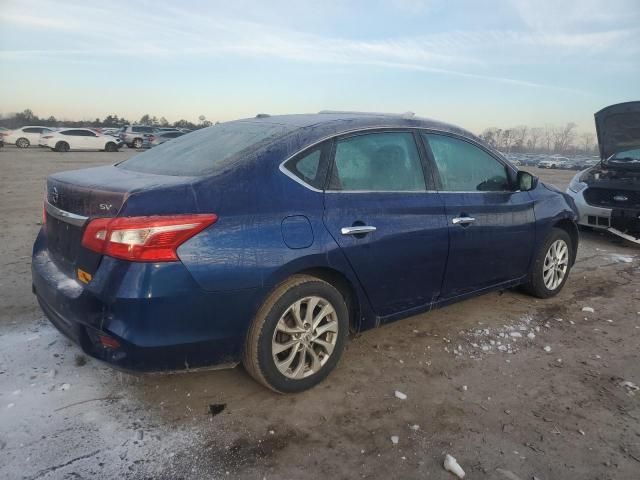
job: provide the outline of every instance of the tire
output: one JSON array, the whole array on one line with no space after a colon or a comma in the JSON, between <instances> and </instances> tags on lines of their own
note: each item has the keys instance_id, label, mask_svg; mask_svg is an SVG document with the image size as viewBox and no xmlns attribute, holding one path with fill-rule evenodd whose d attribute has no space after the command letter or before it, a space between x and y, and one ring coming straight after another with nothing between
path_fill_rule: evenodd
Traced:
<instances>
[{"instance_id":1,"label":"tire","mask_svg":"<svg viewBox=\"0 0 640 480\"><path fill-rule=\"evenodd\" d=\"M139 138L135 138L137 139L134 139L132 144L133 148L138 149L142 148L143 144L143 140Z\"/></svg>"},{"instance_id":2,"label":"tire","mask_svg":"<svg viewBox=\"0 0 640 480\"><path fill-rule=\"evenodd\" d=\"M105 151L108 152L116 152L119 150L114 142L108 142L105 146Z\"/></svg>"},{"instance_id":3,"label":"tire","mask_svg":"<svg viewBox=\"0 0 640 480\"><path fill-rule=\"evenodd\" d=\"M565 230L558 228L553 228L536 254L529 275L527 282L524 286L524 290L531 295L543 299L552 297L558 294L562 289L570 273L570 270L574 262L574 251L570 235ZM563 256L564 260L558 261L559 255L554 255L551 249L554 245L558 253L563 245L566 250L566 256ZM557 271L564 267L564 272L561 278ZM554 264L554 260L559 262ZM556 273L552 272L555 268Z\"/></svg>"},{"instance_id":4,"label":"tire","mask_svg":"<svg viewBox=\"0 0 640 480\"><path fill-rule=\"evenodd\" d=\"M294 393L309 389L324 380L335 367L341 356L348 335L349 321L349 311L343 295L334 287L328 283L315 277L304 275L294 275L275 289L267 298L253 320L247 335L243 360L243 364L247 372L257 381L273 391L280 393ZM310 307L313 315L307 317L306 311ZM314 329L313 322L314 314L318 322ZM296 304L299 313L297 322L295 314ZM322 329L322 332L314 340L314 334ZM329 312L319 319L321 312ZM276 348L283 349L274 355ZM276 364L276 360L280 361L280 367ZM286 334L283 329L290 330Z\"/></svg>"},{"instance_id":5,"label":"tire","mask_svg":"<svg viewBox=\"0 0 640 480\"><path fill-rule=\"evenodd\" d=\"M18 138L15 143L16 147L21 148L27 148L30 146L30 142L27 138L21 137L22 138Z\"/></svg>"},{"instance_id":6,"label":"tire","mask_svg":"<svg viewBox=\"0 0 640 480\"><path fill-rule=\"evenodd\" d=\"M60 152L69 152L70 148L69 144L68 143L63 141L59 141L57 144L56 142L55 151Z\"/></svg>"}]
</instances>

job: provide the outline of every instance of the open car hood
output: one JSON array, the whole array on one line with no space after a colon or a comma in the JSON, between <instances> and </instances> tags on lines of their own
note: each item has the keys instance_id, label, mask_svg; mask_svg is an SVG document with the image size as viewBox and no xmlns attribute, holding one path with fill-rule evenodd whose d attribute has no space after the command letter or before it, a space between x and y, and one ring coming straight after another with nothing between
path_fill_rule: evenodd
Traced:
<instances>
[{"instance_id":1,"label":"open car hood","mask_svg":"<svg viewBox=\"0 0 640 480\"><path fill-rule=\"evenodd\" d=\"M612 105L605 108L594 114L600 154L602 160L606 159L617 152L634 148L640 148L640 101L636 101Z\"/></svg>"}]
</instances>

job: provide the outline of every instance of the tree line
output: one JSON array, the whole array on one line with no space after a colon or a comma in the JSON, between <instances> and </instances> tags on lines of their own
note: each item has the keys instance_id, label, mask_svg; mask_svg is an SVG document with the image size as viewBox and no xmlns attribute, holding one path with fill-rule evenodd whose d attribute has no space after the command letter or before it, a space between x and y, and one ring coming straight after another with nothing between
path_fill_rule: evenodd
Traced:
<instances>
[{"instance_id":1,"label":"tree line","mask_svg":"<svg viewBox=\"0 0 640 480\"><path fill-rule=\"evenodd\" d=\"M551 126L537 127L519 126L506 129L491 127L484 130L480 135L483 140L502 152L529 153L539 152L544 153L560 153L573 154L577 153L598 154L597 145L594 134L589 132L581 133L576 132L576 123L569 122L563 126Z\"/></svg>"},{"instance_id":2,"label":"tree line","mask_svg":"<svg viewBox=\"0 0 640 480\"><path fill-rule=\"evenodd\" d=\"M92 121L80 120L60 120L53 116L42 118L35 114L29 109L26 110L0 118L0 126L12 129L28 125L32 125L56 127L83 127L106 128L118 128L126 125L135 124L146 125L160 127L168 127L192 129L197 129L211 126L212 122L206 119L204 115L199 116L199 124L183 119L171 123L164 117L157 118L148 114L143 115L139 120L131 120L115 115L108 115L102 119L98 118Z\"/></svg>"}]
</instances>

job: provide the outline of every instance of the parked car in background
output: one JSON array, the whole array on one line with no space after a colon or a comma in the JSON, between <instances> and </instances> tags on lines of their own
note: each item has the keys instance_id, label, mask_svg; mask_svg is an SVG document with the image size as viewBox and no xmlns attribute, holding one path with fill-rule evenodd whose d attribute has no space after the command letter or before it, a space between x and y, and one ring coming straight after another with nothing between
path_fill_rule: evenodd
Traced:
<instances>
[{"instance_id":1,"label":"parked car in background","mask_svg":"<svg viewBox=\"0 0 640 480\"><path fill-rule=\"evenodd\" d=\"M59 152L67 152L73 150L94 150L112 152L117 151L122 145L122 141L115 137L99 133L92 129L86 128L71 128L47 133L42 136L40 145Z\"/></svg>"},{"instance_id":2,"label":"parked car in background","mask_svg":"<svg viewBox=\"0 0 640 480\"><path fill-rule=\"evenodd\" d=\"M263 117L218 124L165 143L118 164L54 174L46 179L45 222L34 244L32 264L33 291L49 320L90 355L125 369L162 370L242 363L256 380L278 392L298 392L321 382L336 366L351 331L361 331L486 292L521 285L532 295L544 299L556 295L566 282L578 248L577 217L570 197L515 167L473 134L452 125L405 115L341 113Z\"/></svg>"},{"instance_id":3,"label":"parked car in background","mask_svg":"<svg viewBox=\"0 0 640 480\"><path fill-rule=\"evenodd\" d=\"M140 125L129 125L122 128L119 132L119 138L129 147L138 149L143 147L146 139L153 135L156 131L155 127Z\"/></svg>"},{"instance_id":4,"label":"parked car in background","mask_svg":"<svg viewBox=\"0 0 640 480\"><path fill-rule=\"evenodd\" d=\"M576 174L570 183L567 192L573 199L579 211L579 224L597 229L605 229L629 241L640 244L640 101L612 105L601 110L595 114L595 120L600 156L598 164Z\"/></svg>"},{"instance_id":5,"label":"parked car in background","mask_svg":"<svg viewBox=\"0 0 640 480\"><path fill-rule=\"evenodd\" d=\"M2 137L5 144L12 144L20 148L27 148L31 146L38 146L39 144L41 134L51 132L55 129L49 127L35 126L26 126L14 130L10 130L6 132L2 132Z\"/></svg>"},{"instance_id":6,"label":"parked car in background","mask_svg":"<svg viewBox=\"0 0 640 480\"><path fill-rule=\"evenodd\" d=\"M554 155L548 158L540 161L538 164L538 168L546 168L553 169L566 168L569 164L569 159L558 155Z\"/></svg>"},{"instance_id":7,"label":"parked car in background","mask_svg":"<svg viewBox=\"0 0 640 480\"><path fill-rule=\"evenodd\" d=\"M172 131L166 131L161 133L159 132L155 134L148 138L149 143L149 147L154 147L159 145L169 140L185 135L186 134L180 131L174 130Z\"/></svg>"}]
</instances>

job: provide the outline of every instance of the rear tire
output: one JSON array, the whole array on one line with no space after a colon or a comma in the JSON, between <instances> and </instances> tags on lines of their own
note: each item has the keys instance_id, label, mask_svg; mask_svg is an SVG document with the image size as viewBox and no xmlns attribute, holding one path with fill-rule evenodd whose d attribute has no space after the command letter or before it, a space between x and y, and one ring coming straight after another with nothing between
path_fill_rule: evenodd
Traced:
<instances>
[{"instance_id":1,"label":"rear tire","mask_svg":"<svg viewBox=\"0 0 640 480\"><path fill-rule=\"evenodd\" d=\"M18 139L17 138L15 145L19 148L28 148L30 145L30 141L26 138L22 137Z\"/></svg>"},{"instance_id":2,"label":"rear tire","mask_svg":"<svg viewBox=\"0 0 640 480\"><path fill-rule=\"evenodd\" d=\"M56 144L55 149L58 152L69 152L70 148L69 144L67 142L61 141Z\"/></svg>"},{"instance_id":3,"label":"rear tire","mask_svg":"<svg viewBox=\"0 0 640 480\"><path fill-rule=\"evenodd\" d=\"M304 275L294 275L275 289L268 297L256 315L247 335L243 360L246 371L258 382L278 393L293 393L309 389L324 380L338 363L347 339L349 324L349 311L343 295L332 285L315 277Z\"/></svg>"},{"instance_id":4,"label":"rear tire","mask_svg":"<svg viewBox=\"0 0 640 480\"><path fill-rule=\"evenodd\" d=\"M524 290L531 295L541 299L553 297L558 294L562 289L567 280L572 266L574 262L574 251L570 235L565 230L558 228L553 228L535 255L532 267L529 273L529 277L527 282L524 286Z\"/></svg>"},{"instance_id":5,"label":"rear tire","mask_svg":"<svg viewBox=\"0 0 640 480\"><path fill-rule=\"evenodd\" d=\"M116 144L112 142L108 142L105 147L105 151L108 152L115 152L118 150Z\"/></svg>"},{"instance_id":6,"label":"rear tire","mask_svg":"<svg viewBox=\"0 0 640 480\"><path fill-rule=\"evenodd\" d=\"M135 138L137 139L134 139L132 144L133 148L138 149L142 148L143 144L143 140L139 138Z\"/></svg>"}]
</instances>

